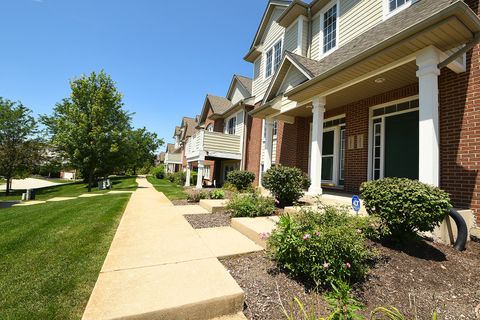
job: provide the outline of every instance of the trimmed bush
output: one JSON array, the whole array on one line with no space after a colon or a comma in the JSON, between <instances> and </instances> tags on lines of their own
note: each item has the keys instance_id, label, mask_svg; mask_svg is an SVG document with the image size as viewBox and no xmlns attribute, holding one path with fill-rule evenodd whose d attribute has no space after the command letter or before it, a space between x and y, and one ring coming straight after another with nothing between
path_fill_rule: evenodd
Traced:
<instances>
[{"instance_id":1,"label":"trimmed bush","mask_svg":"<svg viewBox=\"0 0 480 320\"><path fill-rule=\"evenodd\" d=\"M432 230L444 219L451 207L450 198L447 193L436 187L422 183L418 181L404 178L387 178L379 180L366 182L361 185L361 194L366 210L370 215L379 217L390 233L393 237L409 239L413 233L419 231L423 232Z\"/></svg>"},{"instance_id":2,"label":"trimmed bush","mask_svg":"<svg viewBox=\"0 0 480 320\"><path fill-rule=\"evenodd\" d=\"M163 165L159 165L161 166L153 167L150 172L154 177L156 177L158 179L164 179L166 174L165 173L165 169Z\"/></svg>"},{"instance_id":3,"label":"trimmed bush","mask_svg":"<svg viewBox=\"0 0 480 320\"><path fill-rule=\"evenodd\" d=\"M209 194L207 191L199 190L192 189L187 191L187 201L190 202L199 202L200 200L207 199L209 198Z\"/></svg>"},{"instance_id":4,"label":"trimmed bush","mask_svg":"<svg viewBox=\"0 0 480 320\"><path fill-rule=\"evenodd\" d=\"M373 254L366 244L365 232L352 226L356 225L355 220L360 218L349 215L346 209L327 206L321 212L306 210L294 215L283 215L280 219L279 224L267 241L268 250L272 257L283 267L295 276L306 276L312 280L318 285L331 285L339 282L362 279L368 270L367 265Z\"/></svg>"},{"instance_id":5,"label":"trimmed bush","mask_svg":"<svg viewBox=\"0 0 480 320\"><path fill-rule=\"evenodd\" d=\"M235 187L237 191L242 192L247 191L252 189L252 184L255 179L255 174L251 172L247 171L236 170L229 172L227 176L227 182Z\"/></svg>"},{"instance_id":6,"label":"trimmed bush","mask_svg":"<svg viewBox=\"0 0 480 320\"><path fill-rule=\"evenodd\" d=\"M233 217L250 217L269 216L274 214L275 210L275 206L274 199L269 197L264 197L257 193L250 193L248 194L235 194L231 200L227 203L227 209Z\"/></svg>"},{"instance_id":7,"label":"trimmed bush","mask_svg":"<svg viewBox=\"0 0 480 320\"><path fill-rule=\"evenodd\" d=\"M173 173L173 182L178 185L183 186L185 184L186 178L186 173L182 171L177 172Z\"/></svg>"},{"instance_id":8,"label":"trimmed bush","mask_svg":"<svg viewBox=\"0 0 480 320\"><path fill-rule=\"evenodd\" d=\"M225 199L226 193L225 195L225 191L218 189L214 189L216 190L212 190L209 195L210 199Z\"/></svg>"},{"instance_id":9,"label":"trimmed bush","mask_svg":"<svg viewBox=\"0 0 480 320\"><path fill-rule=\"evenodd\" d=\"M290 206L297 202L304 195L304 191L308 189L311 183L309 176L298 168L294 167L277 166L279 167L273 167L266 171L262 180L262 185L271 192L278 202L281 207Z\"/></svg>"}]
</instances>

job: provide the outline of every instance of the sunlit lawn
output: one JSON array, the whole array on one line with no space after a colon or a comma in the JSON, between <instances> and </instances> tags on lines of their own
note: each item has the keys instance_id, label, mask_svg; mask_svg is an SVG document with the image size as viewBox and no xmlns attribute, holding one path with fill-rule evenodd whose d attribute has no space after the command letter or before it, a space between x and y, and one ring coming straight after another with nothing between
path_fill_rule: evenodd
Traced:
<instances>
[{"instance_id":1,"label":"sunlit lawn","mask_svg":"<svg viewBox=\"0 0 480 320\"><path fill-rule=\"evenodd\" d=\"M157 191L162 192L170 199L168 200L183 200L187 198L187 194L184 192L183 187L180 186L165 179L157 179L156 177L152 176L148 176L147 179L155 188Z\"/></svg>"},{"instance_id":2,"label":"sunlit lawn","mask_svg":"<svg viewBox=\"0 0 480 320\"><path fill-rule=\"evenodd\" d=\"M61 202L53 202L25 207L13 207L0 210L0 319L80 319L111 243L120 219L130 196L129 194L117 194L91 198L82 198ZM76 195L84 192L82 184L70 186L64 186L41 196ZM133 183L133 178L120 181L117 185L129 189Z\"/></svg>"}]
</instances>

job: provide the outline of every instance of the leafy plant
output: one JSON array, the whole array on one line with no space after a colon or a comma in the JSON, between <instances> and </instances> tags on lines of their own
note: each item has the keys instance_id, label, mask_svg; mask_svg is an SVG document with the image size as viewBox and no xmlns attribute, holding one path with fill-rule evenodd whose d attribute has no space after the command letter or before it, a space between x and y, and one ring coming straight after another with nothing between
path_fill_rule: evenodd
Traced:
<instances>
[{"instance_id":1,"label":"leafy plant","mask_svg":"<svg viewBox=\"0 0 480 320\"><path fill-rule=\"evenodd\" d=\"M159 165L161 166L154 167L152 168L150 173L158 179L164 179L165 177L165 169L163 165Z\"/></svg>"},{"instance_id":2,"label":"leafy plant","mask_svg":"<svg viewBox=\"0 0 480 320\"><path fill-rule=\"evenodd\" d=\"M281 207L293 205L303 196L305 190L309 188L311 182L309 177L298 168L292 167L279 166L277 167L273 167L266 171L263 177L262 182L263 186L270 191Z\"/></svg>"},{"instance_id":3,"label":"leafy plant","mask_svg":"<svg viewBox=\"0 0 480 320\"><path fill-rule=\"evenodd\" d=\"M333 207L326 207L323 211L303 210L297 214L281 216L277 227L267 241L269 252L272 257L288 271L294 275L305 275L319 285L329 285L343 281L362 279L367 271L367 264L374 254L366 245L364 232L352 227L355 222L345 209Z\"/></svg>"},{"instance_id":4,"label":"leafy plant","mask_svg":"<svg viewBox=\"0 0 480 320\"><path fill-rule=\"evenodd\" d=\"M393 237L409 239L416 231L432 231L443 220L451 206L449 195L447 193L436 187L413 180L402 178L387 178L379 180L366 182L361 185L361 193L367 212L371 215L379 217L390 233Z\"/></svg>"},{"instance_id":5,"label":"leafy plant","mask_svg":"<svg viewBox=\"0 0 480 320\"><path fill-rule=\"evenodd\" d=\"M225 199L226 193L225 195L225 191L219 189L215 189L210 192L209 197L212 199Z\"/></svg>"},{"instance_id":6,"label":"leafy plant","mask_svg":"<svg viewBox=\"0 0 480 320\"><path fill-rule=\"evenodd\" d=\"M171 181L177 184L177 185L181 185L181 186L185 184L186 178L186 173L182 171L180 171L173 174L173 181Z\"/></svg>"},{"instance_id":7,"label":"leafy plant","mask_svg":"<svg viewBox=\"0 0 480 320\"><path fill-rule=\"evenodd\" d=\"M379 307L373 310L371 316L370 320L382 320L386 319L393 320L408 320L408 318L401 313L397 308L393 307L389 306L391 307ZM437 320L438 315L436 311L434 311L432 315L432 320Z\"/></svg>"},{"instance_id":8,"label":"leafy plant","mask_svg":"<svg viewBox=\"0 0 480 320\"><path fill-rule=\"evenodd\" d=\"M255 179L255 174L251 172L247 171L239 170L236 170L229 172L227 176L227 182L234 186L237 191L242 192L252 189L252 184Z\"/></svg>"},{"instance_id":9,"label":"leafy plant","mask_svg":"<svg viewBox=\"0 0 480 320\"><path fill-rule=\"evenodd\" d=\"M266 216L273 215L275 211L275 206L273 198L261 196L259 193L250 193L248 194L235 194L231 200L227 203L227 209L233 217L251 217Z\"/></svg>"},{"instance_id":10,"label":"leafy plant","mask_svg":"<svg viewBox=\"0 0 480 320\"><path fill-rule=\"evenodd\" d=\"M207 191L199 190L192 189L192 190L187 191L187 201L192 202L199 202L200 200L207 199L209 198L209 194Z\"/></svg>"},{"instance_id":11,"label":"leafy plant","mask_svg":"<svg viewBox=\"0 0 480 320\"><path fill-rule=\"evenodd\" d=\"M175 177L173 173L167 173L166 175L166 179L169 181L173 183L175 179Z\"/></svg>"}]
</instances>

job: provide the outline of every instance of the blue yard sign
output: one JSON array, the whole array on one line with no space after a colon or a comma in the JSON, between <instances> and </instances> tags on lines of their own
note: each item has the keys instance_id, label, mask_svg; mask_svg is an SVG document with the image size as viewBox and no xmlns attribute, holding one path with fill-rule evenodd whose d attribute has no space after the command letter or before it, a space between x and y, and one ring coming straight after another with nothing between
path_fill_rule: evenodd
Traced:
<instances>
[{"instance_id":1,"label":"blue yard sign","mask_svg":"<svg viewBox=\"0 0 480 320\"><path fill-rule=\"evenodd\" d=\"M354 211L358 214L360 210L361 206L361 204L359 196L355 195L352 198L352 206Z\"/></svg>"}]
</instances>

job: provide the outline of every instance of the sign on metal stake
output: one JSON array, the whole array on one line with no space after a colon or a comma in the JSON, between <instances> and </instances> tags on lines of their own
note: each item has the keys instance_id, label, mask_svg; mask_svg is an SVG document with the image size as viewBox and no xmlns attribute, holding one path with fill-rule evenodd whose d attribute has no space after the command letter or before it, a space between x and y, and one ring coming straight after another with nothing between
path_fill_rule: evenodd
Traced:
<instances>
[{"instance_id":1,"label":"sign on metal stake","mask_svg":"<svg viewBox=\"0 0 480 320\"><path fill-rule=\"evenodd\" d=\"M355 195L352 198L352 207L353 209L356 213L358 216L361 206L361 204L359 196Z\"/></svg>"}]
</instances>

